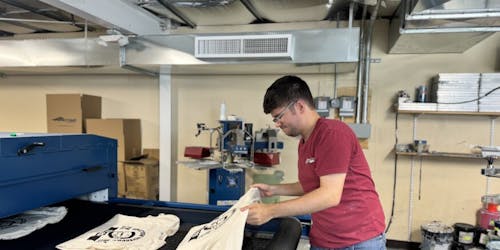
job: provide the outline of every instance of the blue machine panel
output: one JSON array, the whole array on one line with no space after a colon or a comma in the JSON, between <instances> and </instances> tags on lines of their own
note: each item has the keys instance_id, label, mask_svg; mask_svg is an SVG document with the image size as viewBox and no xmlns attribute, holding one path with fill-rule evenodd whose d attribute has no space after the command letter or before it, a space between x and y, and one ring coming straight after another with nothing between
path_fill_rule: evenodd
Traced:
<instances>
[{"instance_id":1,"label":"blue machine panel","mask_svg":"<svg viewBox=\"0 0 500 250\"><path fill-rule=\"evenodd\" d=\"M209 174L209 205L233 205L245 192L245 171L243 170L239 172L232 173L225 169L221 168L214 169L210 169Z\"/></svg>"},{"instance_id":2,"label":"blue machine panel","mask_svg":"<svg viewBox=\"0 0 500 250\"><path fill-rule=\"evenodd\" d=\"M16 214L28 210L62 201L107 188L109 197L116 197L117 179L116 171L117 161L117 144L116 140L88 134L18 134L0 133L0 218Z\"/></svg>"}]
</instances>

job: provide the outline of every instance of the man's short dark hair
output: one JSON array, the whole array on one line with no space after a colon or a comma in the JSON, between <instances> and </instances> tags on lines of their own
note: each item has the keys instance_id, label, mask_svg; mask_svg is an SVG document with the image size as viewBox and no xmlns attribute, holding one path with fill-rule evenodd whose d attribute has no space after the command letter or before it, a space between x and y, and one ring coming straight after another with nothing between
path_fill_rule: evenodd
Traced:
<instances>
[{"instance_id":1,"label":"man's short dark hair","mask_svg":"<svg viewBox=\"0 0 500 250\"><path fill-rule=\"evenodd\" d=\"M314 106L312 95L308 86L306 82L300 78L296 76L291 75L287 75L282 77L278 79L268 88L264 97L263 105L264 113L267 114L271 113L271 111L279 107L285 106L291 102L296 101L300 99L304 100L312 109Z\"/></svg>"}]
</instances>

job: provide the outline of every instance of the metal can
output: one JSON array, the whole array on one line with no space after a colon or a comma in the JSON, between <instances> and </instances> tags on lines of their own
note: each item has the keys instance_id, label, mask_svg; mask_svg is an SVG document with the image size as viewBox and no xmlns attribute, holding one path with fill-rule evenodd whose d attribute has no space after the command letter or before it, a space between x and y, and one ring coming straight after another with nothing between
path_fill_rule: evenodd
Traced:
<instances>
[{"instance_id":1,"label":"metal can","mask_svg":"<svg viewBox=\"0 0 500 250\"><path fill-rule=\"evenodd\" d=\"M427 102L428 98L428 90L426 86L422 85L417 88L416 102Z\"/></svg>"}]
</instances>

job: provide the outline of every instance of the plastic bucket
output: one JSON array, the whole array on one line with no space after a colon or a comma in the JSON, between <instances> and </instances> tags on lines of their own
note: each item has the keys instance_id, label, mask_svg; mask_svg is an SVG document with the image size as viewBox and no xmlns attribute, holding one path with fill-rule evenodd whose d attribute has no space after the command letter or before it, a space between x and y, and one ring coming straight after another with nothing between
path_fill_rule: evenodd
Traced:
<instances>
[{"instance_id":1,"label":"plastic bucket","mask_svg":"<svg viewBox=\"0 0 500 250\"><path fill-rule=\"evenodd\" d=\"M442 223L438 221L432 221L432 222L421 226L422 242L420 248L424 250L441 250L450 249L451 245L453 241L453 236L454 230L453 228Z\"/></svg>"}]
</instances>

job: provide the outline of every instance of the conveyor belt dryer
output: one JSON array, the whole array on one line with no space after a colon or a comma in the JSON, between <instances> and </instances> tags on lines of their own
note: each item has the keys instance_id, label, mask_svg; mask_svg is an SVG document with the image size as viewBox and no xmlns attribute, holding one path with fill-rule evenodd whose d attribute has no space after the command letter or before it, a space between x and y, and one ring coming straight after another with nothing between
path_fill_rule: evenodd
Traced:
<instances>
[{"instance_id":1,"label":"conveyor belt dryer","mask_svg":"<svg viewBox=\"0 0 500 250\"><path fill-rule=\"evenodd\" d=\"M0 132L0 219L42 206L55 205L68 207L68 214L61 222L45 227L19 239L11 240L0 240L0 249L54 249L56 245L82 234L88 230L102 224L118 213L141 217L161 213L173 214L181 218L180 230L172 237L167 238L166 243L161 249L175 249L192 226L207 223L222 213L224 208L216 206L121 199L116 198L117 177L116 173L117 153L117 140L87 134L14 134ZM275 250L296 249L302 230L300 222L295 218L277 218L260 227L248 227L245 231L244 250L267 249ZM99 190L107 190L109 202L95 202L73 199ZM257 235L272 232L272 238L260 239Z\"/></svg>"},{"instance_id":2,"label":"conveyor belt dryer","mask_svg":"<svg viewBox=\"0 0 500 250\"><path fill-rule=\"evenodd\" d=\"M117 180L116 169L117 157L116 152L117 144L116 140L88 134L32 134L4 133L0 132L0 219L9 216L25 211L59 202L97 191L107 189L109 198L116 197Z\"/></svg>"}]
</instances>

